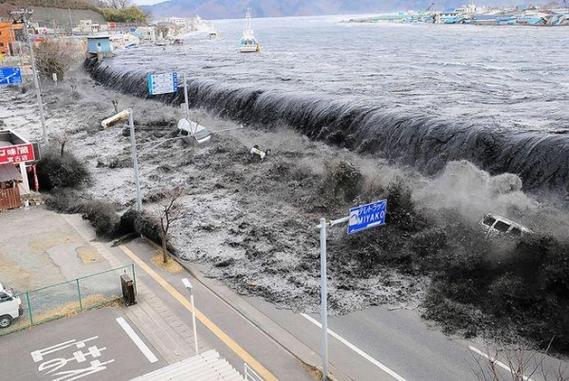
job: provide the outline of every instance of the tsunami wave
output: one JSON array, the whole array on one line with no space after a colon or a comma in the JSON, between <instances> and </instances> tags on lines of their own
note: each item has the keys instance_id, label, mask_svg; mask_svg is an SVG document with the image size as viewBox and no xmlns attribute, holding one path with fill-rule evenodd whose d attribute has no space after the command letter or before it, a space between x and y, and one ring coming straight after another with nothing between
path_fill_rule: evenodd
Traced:
<instances>
[{"instance_id":1,"label":"tsunami wave","mask_svg":"<svg viewBox=\"0 0 569 381\"><path fill-rule=\"evenodd\" d=\"M525 189L536 193L553 192L566 198L569 193L569 136L561 129L556 133L537 131L518 131L502 128L497 124L482 125L462 120L450 121L418 114L396 112L360 101L354 102L331 97L280 90L243 87L221 83L217 81L192 78L188 82L190 107L205 109L222 117L245 123L269 126L284 123L311 138L366 154L374 154L400 164L413 166L427 174L434 174L443 169L448 161L467 160L493 174L512 173L521 177ZM118 91L140 97L157 99L166 103L179 104L183 102L183 91L151 97L147 94L146 73L138 71L120 71L94 59L85 60L85 67L95 80Z\"/></svg>"}]
</instances>

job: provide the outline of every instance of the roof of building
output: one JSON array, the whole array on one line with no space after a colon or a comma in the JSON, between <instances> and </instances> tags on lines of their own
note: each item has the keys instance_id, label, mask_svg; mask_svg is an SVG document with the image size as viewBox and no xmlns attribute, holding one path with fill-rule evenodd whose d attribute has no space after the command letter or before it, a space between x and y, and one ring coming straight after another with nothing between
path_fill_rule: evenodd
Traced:
<instances>
[{"instance_id":1,"label":"roof of building","mask_svg":"<svg viewBox=\"0 0 569 381\"><path fill-rule=\"evenodd\" d=\"M19 171L14 164L4 164L4 165L0 165L0 183L2 182L15 181L21 181L22 177Z\"/></svg>"},{"instance_id":2,"label":"roof of building","mask_svg":"<svg viewBox=\"0 0 569 381\"><path fill-rule=\"evenodd\" d=\"M0 130L0 142L2 142L1 146L11 145L26 144L30 142L12 130ZM9 144L4 144L4 142L8 143Z\"/></svg>"}]
</instances>

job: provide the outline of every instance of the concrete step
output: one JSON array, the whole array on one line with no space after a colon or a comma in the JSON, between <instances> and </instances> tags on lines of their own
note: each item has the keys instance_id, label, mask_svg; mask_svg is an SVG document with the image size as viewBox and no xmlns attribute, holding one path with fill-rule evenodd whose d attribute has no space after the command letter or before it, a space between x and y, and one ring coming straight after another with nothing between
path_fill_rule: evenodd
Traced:
<instances>
[{"instance_id":1,"label":"concrete step","mask_svg":"<svg viewBox=\"0 0 569 381\"><path fill-rule=\"evenodd\" d=\"M190 381L194 380L221 381L244 381L244 379L233 367L214 350L210 350L198 355L194 356L182 361L170 365L133 379L130 381Z\"/></svg>"}]
</instances>

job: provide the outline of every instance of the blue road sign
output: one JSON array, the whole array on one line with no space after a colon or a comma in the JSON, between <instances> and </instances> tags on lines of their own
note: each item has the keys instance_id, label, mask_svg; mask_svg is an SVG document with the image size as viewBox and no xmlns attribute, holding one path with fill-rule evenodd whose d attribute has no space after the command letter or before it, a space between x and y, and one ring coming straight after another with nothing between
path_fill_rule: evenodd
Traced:
<instances>
[{"instance_id":1,"label":"blue road sign","mask_svg":"<svg viewBox=\"0 0 569 381\"><path fill-rule=\"evenodd\" d=\"M0 85L13 85L22 83L22 77L21 72L19 67L0 67Z\"/></svg>"},{"instance_id":2,"label":"blue road sign","mask_svg":"<svg viewBox=\"0 0 569 381\"><path fill-rule=\"evenodd\" d=\"M348 228L347 232L350 234L358 232L376 226L384 225L387 211L387 200L384 199L368 204L358 206L350 209L349 214Z\"/></svg>"},{"instance_id":3,"label":"blue road sign","mask_svg":"<svg viewBox=\"0 0 569 381\"><path fill-rule=\"evenodd\" d=\"M172 93L177 91L178 87L177 72L170 72L172 73L150 74L147 75L147 81L148 93L151 95L156 95L168 93Z\"/></svg>"}]
</instances>

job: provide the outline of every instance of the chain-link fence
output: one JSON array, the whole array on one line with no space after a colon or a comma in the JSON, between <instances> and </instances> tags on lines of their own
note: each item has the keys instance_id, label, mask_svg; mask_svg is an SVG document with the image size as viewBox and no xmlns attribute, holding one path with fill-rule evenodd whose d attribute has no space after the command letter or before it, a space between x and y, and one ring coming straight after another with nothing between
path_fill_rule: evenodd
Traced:
<instances>
[{"instance_id":1,"label":"chain-link fence","mask_svg":"<svg viewBox=\"0 0 569 381\"><path fill-rule=\"evenodd\" d=\"M12 320L10 325L5 328L0 328L0 336L21 329L48 321L75 314L81 311L110 304L122 298L121 275L126 274L132 279L136 290L136 281L134 264L126 266L113 269L107 271L52 285L38 289L17 294L13 299L2 303L11 303L1 307L3 313L9 314L11 310L18 309L18 298L21 303L19 307L21 316Z\"/></svg>"}]
</instances>

